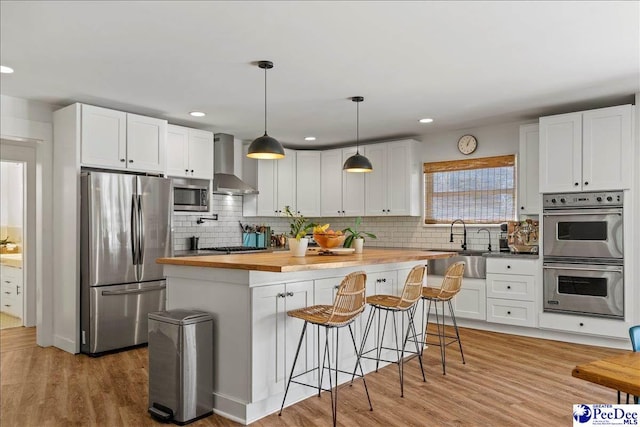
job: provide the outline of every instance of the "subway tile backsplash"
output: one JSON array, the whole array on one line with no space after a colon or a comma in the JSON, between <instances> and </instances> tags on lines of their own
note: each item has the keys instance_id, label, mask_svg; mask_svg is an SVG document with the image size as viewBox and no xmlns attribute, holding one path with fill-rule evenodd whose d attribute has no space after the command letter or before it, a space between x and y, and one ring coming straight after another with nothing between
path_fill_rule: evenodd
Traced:
<instances>
[{"instance_id":1,"label":"subway tile backsplash","mask_svg":"<svg viewBox=\"0 0 640 427\"><path fill-rule=\"evenodd\" d=\"M218 221L206 221L202 224L197 224L198 217L210 217L210 214L174 214L174 250L189 250L189 236L200 236L199 247L224 246L242 245L242 236L239 222L245 223L271 226L274 234L288 233L289 227L288 218L258 217L242 217L242 196L212 195L212 213L218 215ZM364 217L360 229L376 234L378 239L368 239L364 245L374 247L395 247L429 249L427 248L460 249L462 238L462 227L454 227L454 233L461 233L454 236L454 243L449 243L450 231L449 226L422 226L422 217L382 217ZM467 239L468 249L477 250L487 250L488 241L486 232L477 233L478 229L484 226L467 226ZM356 218L334 217L310 218L315 222L324 224L329 223L332 229L337 230L352 226ZM491 244L494 251L498 250L499 226L487 226L491 233Z\"/></svg>"}]
</instances>

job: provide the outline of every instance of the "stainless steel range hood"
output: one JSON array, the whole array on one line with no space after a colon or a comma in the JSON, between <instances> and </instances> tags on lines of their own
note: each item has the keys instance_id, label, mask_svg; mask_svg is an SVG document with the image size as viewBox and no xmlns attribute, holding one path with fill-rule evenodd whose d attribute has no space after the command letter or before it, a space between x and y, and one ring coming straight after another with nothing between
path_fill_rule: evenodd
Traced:
<instances>
[{"instance_id":1,"label":"stainless steel range hood","mask_svg":"<svg viewBox=\"0 0 640 427\"><path fill-rule=\"evenodd\" d=\"M232 135L221 133L214 134L214 171L213 188L212 192L216 194L240 195L251 194L256 194L259 192L248 184L244 182L234 174L234 138Z\"/></svg>"}]
</instances>

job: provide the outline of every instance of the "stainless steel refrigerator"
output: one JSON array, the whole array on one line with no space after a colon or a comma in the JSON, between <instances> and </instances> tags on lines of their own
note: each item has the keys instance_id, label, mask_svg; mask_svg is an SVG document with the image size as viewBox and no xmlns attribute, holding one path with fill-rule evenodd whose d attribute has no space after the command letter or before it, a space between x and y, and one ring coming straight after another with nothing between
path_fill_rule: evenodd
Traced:
<instances>
[{"instance_id":1,"label":"stainless steel refrigerator","mask_svg":"<svg viewBox=\"0 0 640 427\"><path fill-rule=\"evenodd\" d=\"M166 286L162 266L155 263L158 257L172 256L171 227L172 197L171 180L163 178L91 171L81 174L81 351L93 355L145 343L148 339L147 316L149 312L165 310Z\"/></svg>"}]
</instances>

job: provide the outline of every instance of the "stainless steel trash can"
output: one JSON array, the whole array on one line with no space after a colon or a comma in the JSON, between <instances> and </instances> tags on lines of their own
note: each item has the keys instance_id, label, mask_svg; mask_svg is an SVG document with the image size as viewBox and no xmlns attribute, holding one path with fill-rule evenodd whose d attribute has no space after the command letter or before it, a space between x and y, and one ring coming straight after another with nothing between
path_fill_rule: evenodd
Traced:
<instances>
[{"instance_id":1,"label":"stainless steel trash can","mask_svg":"<svg viewBox=\"0 0 640 427\"><path fill-rule=\"evenodd\" d=\"M183 425L213 414L213 317L205 312L190 310L170 310L148 314L149 398L149 414L157 420Z\"/></svg>"}]
</instances>

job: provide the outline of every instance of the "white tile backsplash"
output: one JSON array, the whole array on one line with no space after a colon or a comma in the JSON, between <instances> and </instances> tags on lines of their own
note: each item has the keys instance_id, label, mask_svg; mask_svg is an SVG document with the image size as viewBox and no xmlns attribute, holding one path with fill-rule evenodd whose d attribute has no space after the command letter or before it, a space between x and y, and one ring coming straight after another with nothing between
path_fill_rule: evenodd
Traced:
<instances>
[{"instance_id":1,"label":"white tile backsplash","mask_svg":"<svg viewBox=\"0 0 640 427\"><path fill-rule=\"evenodd\" d=\"M224 246L234 246L243 244L239 221L244 223L270 226L275 234L287 233L289 229L289 222L287 218L259 217L242 217L242 196L212 195L212 213L218 215L218 221L206 221L202 224L196 224L199 217L209 217L211 214L174 214L174 250L189 250L189 237L200 236L199 247ZM364 217L360 228L377 235L378 239L367 239L366 246L385 247L460 249L463 227L456 225L453 232L461 234L454 236L454 243L449 242L450 226L423 226L421 217L386 217ZM467 239L468 249L479 250L487 249L488 241L486 232L478 233L478 229L484 226L467 226ZM323 224L329 223L334 230L342 229L354 225L355 218L335 217L311 218L314 222ZM499 226L485 226L491 231L491 244L494 251L498 249Z\"/></svg>"}]
</instances>

